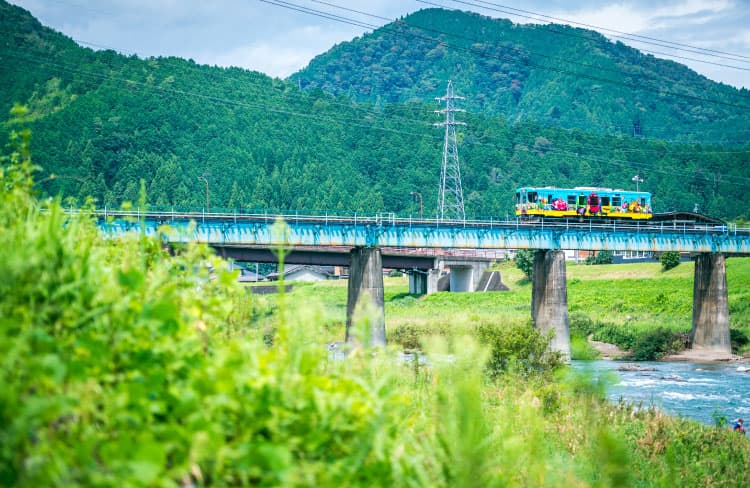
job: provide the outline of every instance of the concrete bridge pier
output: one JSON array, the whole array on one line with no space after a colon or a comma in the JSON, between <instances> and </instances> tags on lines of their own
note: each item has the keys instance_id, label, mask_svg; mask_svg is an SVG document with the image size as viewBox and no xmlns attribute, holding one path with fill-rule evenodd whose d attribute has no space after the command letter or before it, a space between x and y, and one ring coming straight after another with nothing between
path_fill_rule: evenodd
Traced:
<instances>
[{"instance_id":1,"label":"concrete bridge pier","mask_svg":"<svg viewBox=\"0 0 750 488\"><path fill-rule=\"evenodd\" d=\"M491 263L489 260L476 260L464 258L450 257L442 257L438 262L438 269L450 268L450 292L476 292L482 276Z\"/></svg>"},{"instance_id":2,"label":"concrete bridge pier","mask_svg":"<svg viewBox=\"0 0 750 488\"><path fill-rule=\"evenodd\" d=\"M380 248L374 247L354 247L350 253L350 264L348 286L347 315L346 328L346 341L351 343L355 340L352 328L354 319L362 320L366 318L370 320L369 335L369 345L376 346L384 346L386 342L384 311L384 295L382 257ZM355 317L355 312L361 310L366 312L364 316Z\"/></svg>"},{"instance_id":3,"label":"concrete bridge pier","mask_svg":"<svg viewBox=\"0 0 750 488\"><path fill-rule=\"evenodd\" d=\"M697 256L695 262L692 330L691 339L693 350L703 350L730 355L731 351L726 275L725 256L721 254L702 253Z\"/></svg>"},{"instance_id":4,"label":"concrete bridge pier","mask_svg":"<svg viewBox=\"0 0 750 488\"><path fill-rule=\"evenodd\" d=\"M543 334L547 334L551 329L555 332L550 344L550 350L561 352L566 360L570 360L570 346L569 323L564 252L560 250L540 250L535 253L532 284L532 308L531 312L533 325Z\"/></svg>"},{"instance_id":5,"label":"concrete bridge pier","mask_svg":"<svg viewBox=\"0 0 750 488\"><path fill-rule=\"evenodd\" d=\"M440 272L438 269L422 270L416 269L407 272L409 277L409 294L428 294L435 293L437 289Z\"/></svg>"}]
</instances>

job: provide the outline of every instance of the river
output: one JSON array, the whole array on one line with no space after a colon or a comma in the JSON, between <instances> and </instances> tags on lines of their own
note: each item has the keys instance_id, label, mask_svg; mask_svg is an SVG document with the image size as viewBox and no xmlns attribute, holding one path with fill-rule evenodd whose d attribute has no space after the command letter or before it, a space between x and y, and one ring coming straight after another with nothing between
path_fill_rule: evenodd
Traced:
<instances>
[{"instance_id":1,"label":"river","mask_svg":"<svg viewBox=\"0 0 750 488\"><path fill-rule=\"evenodd\" d=\"M739 417L750 418L750 372L739 372L738 368L745 368L750 365L737 363L645 362L635 363L642 371L618 371L617 369L630 363L615 361L600 360L598 361L573 361L572 367L578 371L589 371L595 378L603 376L612 378L606 390L608 398L614 402L624 401L645 407L654 406L671 415L686 417L714 425L714 415L724 416L730 423Z\"/></svg>"}]
</instances>

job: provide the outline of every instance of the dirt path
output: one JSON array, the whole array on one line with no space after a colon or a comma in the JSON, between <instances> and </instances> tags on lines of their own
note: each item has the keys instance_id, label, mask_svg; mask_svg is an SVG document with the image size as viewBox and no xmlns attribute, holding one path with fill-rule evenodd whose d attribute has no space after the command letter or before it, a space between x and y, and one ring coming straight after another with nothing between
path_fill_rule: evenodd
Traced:
<instances>
[{"instance_id":1,"label":"dirt path","mask_svg":"<svg viewBox=\"0 0 750 488\"><path fill-rule=\"evenodd\" d=\"M704 362L747 362L747 358L731 354L721 353L709 350L693 349L688 349L672 355L665 356L662 360L667 361L681 361Z\"/></svg>"},{"instance_id":2,"label":"dirt path","mask_svg":"<svg viewBox=\"0 0 750 488\"><path fill-rule=\"evenodd\" d=\"M602 359L609 360L613 360L621 358L627 353L616 346L617 345L592 340L589 336L589 342L593 347L599 351L602 356Z\"/></svg>"},{"instance_id":3,"label":"dirt path","mask_svg":"<svg viewBox=\"0 0 750 488\"><path fill-rule=\"evenodd\" d=\"M684 350L679 353L666 356L661 359L661 361L681 361L704 362L727 362L750 363L750 358L730 354L720 353L708 350L693 349L691 350ZM600 352L603 360L613 360L622 359L627 353L616 346L616 345L593 340L589 337L589 343Z\"/></svg>"}]
</instances>

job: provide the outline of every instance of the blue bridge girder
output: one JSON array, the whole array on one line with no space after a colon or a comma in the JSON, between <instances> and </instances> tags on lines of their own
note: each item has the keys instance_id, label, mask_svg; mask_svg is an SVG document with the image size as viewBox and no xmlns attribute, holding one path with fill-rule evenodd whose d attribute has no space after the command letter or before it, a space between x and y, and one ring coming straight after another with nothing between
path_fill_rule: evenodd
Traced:
<instances>
[{"instance_id":1,"label":"blue bridge girder","mask_svg":"<svg viewBox=\"0 0 750 488\"><path fill-rule=\"evenodd\" d=\"M683 223L632 221L564 221L531 223L519 219L491 220L439 221L433 219L417 219L397 217L393 214L357 216L172 212L98 211L98 227L109 237L118 237L135 230L172 242L196 241L214 245L291 246L329 246L423 248L508 249L556 249L587 250L716 253L735 255L750 254L750 229L711 223ZM280 219L286 223L285 231L274 223Z\"/></svg>"}]
</instances>

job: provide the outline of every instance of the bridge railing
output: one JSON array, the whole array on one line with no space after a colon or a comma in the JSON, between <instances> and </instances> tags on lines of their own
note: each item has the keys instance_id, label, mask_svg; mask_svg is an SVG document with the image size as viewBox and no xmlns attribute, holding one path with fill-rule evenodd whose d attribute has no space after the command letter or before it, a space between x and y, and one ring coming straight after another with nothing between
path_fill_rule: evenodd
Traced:
<instances>
[{"instance_id":1,"label":"bridge railing","mask_svg":"<svg viewBox=\"0 0 750 488\"><path fill-rule=\"evenodd\" d=\"M94 211L70 209L71 213L86 213L106 221L114 219L139 220L155 220L158 224L191 220L201 224L257 222L272 223L280 219L291 224L346 225L357 226L372 225L382 227L433 227L503 229L514 228L520 230L527 229L561 231L616 232L674 234L678 233L694 235L697 233L735 235L750 235L750 227L742 227L734 225L719 225L711 223L665 222L613 220L602 221L570 219L555 221L545 220L534 222L518 218L488 219L443 220L431 218L419 218L398 216L394 213L336 215L327 213L306 214L269 212L257 213L242 213L234 211L219 211L207 212L203 211L155 210L144 211L138 210L111 210L106 209Z\"/></svg>"}]
</instances>

